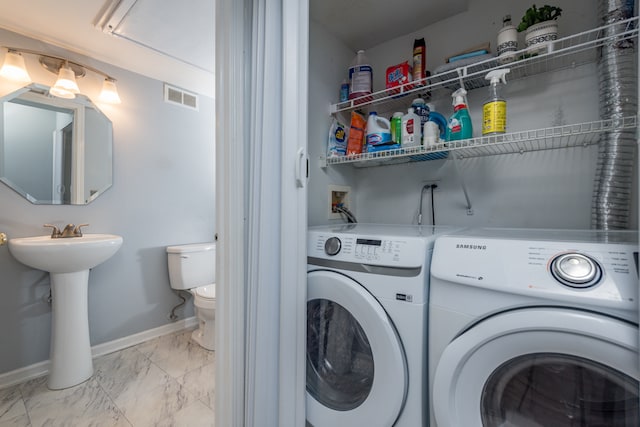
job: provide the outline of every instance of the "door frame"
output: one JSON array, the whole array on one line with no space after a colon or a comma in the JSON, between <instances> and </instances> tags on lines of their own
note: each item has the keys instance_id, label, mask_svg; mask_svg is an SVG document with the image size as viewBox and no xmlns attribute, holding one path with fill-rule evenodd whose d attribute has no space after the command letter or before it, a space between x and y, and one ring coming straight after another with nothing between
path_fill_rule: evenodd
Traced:
<instances>
[{"instance_id":1,"label":"door frame","mask_svg":"<svg viewBox=\"0 0 640 427\"><path fill-rule=\"evenodd\" d=\"M216 381L216 425L227 426L277 425L284 427L304 426L306 313L307 147L308 37L308 0L220 0L216 5L216 226L219 237L217 288ZM280 170L264 168L257 177L250 167L250 158L255 155L257 143L280 154ZM272 82L260 82L254 76L261 76L274 60L279 61L281 90L273 99L261 99L259 106L255 102ZM261 134L258 117L277 129L282 137ZM262 263L259 248L269 243L273 264ZM251 185L257 182L279 182L277 192L271 187L269 193ZM276 304L269 304L274 296L259 289L263 285L275 288ZM271 46L264 48L265 27L276 33L268 33ZM275 368L276 373L263 369L265 360ZM250 297L259 305L255 311L249 308ZM278 231L275 241L269 241L274 229Z\"/></svg>"},{"instance_id":2,"label":"door frame","mask_svg":"<svg viewBox=\"0 0 640 427\"><path fill-rule=\"evenodd\" d=\"M245 190L246 156L248 149L248 133L243 119L247 109L248 80L247 63L245 52L250 39L250 27L246 26L247 10L251 4L250 0L221 0L216 2L215 17L215 62L216 184L216 227L218 238L216 257L217 271L216 276L217 298L216 321L216 374L215 425L237 427L245 426L245 310L246 230L245 218L248 195Z\"/></svg>"}]
</instances>

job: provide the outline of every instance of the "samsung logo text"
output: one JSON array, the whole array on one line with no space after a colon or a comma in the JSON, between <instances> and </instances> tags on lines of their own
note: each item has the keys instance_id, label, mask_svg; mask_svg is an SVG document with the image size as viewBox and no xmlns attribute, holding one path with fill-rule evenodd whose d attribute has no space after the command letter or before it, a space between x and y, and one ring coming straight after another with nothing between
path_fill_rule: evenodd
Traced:
<instances>
[{"instance_id":1,"label":"samsung logo text","mask_svg":"<svg viewBox=\"0 0 640 427\"><path fill-rule=\"evenodd\" d=\"M456 249L460 249L477 250L486 250L487 248L487 246L485 245L469 244L456 244Z\"/></svg>"}]
</instances>

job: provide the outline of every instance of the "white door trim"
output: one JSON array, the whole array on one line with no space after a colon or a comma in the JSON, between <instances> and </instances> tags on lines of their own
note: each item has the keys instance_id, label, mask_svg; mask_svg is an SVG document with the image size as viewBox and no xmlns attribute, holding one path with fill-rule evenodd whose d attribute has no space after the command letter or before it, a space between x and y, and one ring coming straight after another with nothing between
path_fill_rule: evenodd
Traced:
<instances>
[{"instance_id":1,"label":"white door trim","mask_svg":"<svg viewBox=\"0 0 640 427\"><path fill-rule=\"evenodd\" d=\"M248 70L246 54L250 39L250 21L247 12L252 0L221 0L216 3L215 21L216 29L216 81L215 85L216 111L216 138L216 227L218 233L217 267L216 352L216 426L240 427L245 425L245 299L246 239L245 208L248 195L246 188L246 155L248 140L247 120L248 90Z\"/></svg>"},{"instance_id":2,"label":"white door trim","mask_svg":"<svg viewBox=\"0 0 640 427\"><path fill-rule=\"evenodd\" d=\"M305 421L305 396L306 382L305 369L307 288L306 284L307 214L307 179L308 97L309 3L305 0L282 0L283 20L283 75L283 108L281 120L283 155L281 215L281 262L282 282L280 295L279 400L279 426L288 427L303 426Z\"/></svg>"}]
</instances>

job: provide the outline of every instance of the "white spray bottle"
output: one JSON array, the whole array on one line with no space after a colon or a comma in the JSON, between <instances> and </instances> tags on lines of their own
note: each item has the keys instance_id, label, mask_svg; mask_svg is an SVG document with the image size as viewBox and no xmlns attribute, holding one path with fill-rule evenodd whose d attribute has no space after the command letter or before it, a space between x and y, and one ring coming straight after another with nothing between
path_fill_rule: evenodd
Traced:
<instances>
[{"instance_id":1,"label":"white spray bottle","mask_svg":"<svg viewBox=\"0 0 640 427\"><path fill-rule=\"evenodd\" d=\"M506 101L501 94L501 83L506 85L506 74L510 72L509 68L490 71L484 78L490 81L489 93L489 97L483 105L482 135L502 134L506 132L506 123L507 119L506 114Z\"/></svg>"}]
</instances>

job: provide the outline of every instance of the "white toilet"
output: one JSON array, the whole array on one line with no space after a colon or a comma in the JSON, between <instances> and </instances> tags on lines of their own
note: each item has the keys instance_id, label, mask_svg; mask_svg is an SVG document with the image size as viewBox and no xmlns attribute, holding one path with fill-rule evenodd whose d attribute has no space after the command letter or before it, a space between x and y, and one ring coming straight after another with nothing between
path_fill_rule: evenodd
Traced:
<instances>
[{"instance_id":1,"label":"white toilet","mask_svg":"<svg viewBox=\"0 0 640 427\"><path fill-rule=\"evenodd\" d=\"M200 243L196 244L179 245L167 247L170 284L173 289L190 291L194 296L195 311L199 321L199 328L193 332L192 337L199 345L208 350L215 350L215 314L216 302L215 298L216 254L216 243Z\"/></svg>"}]
</instances>

